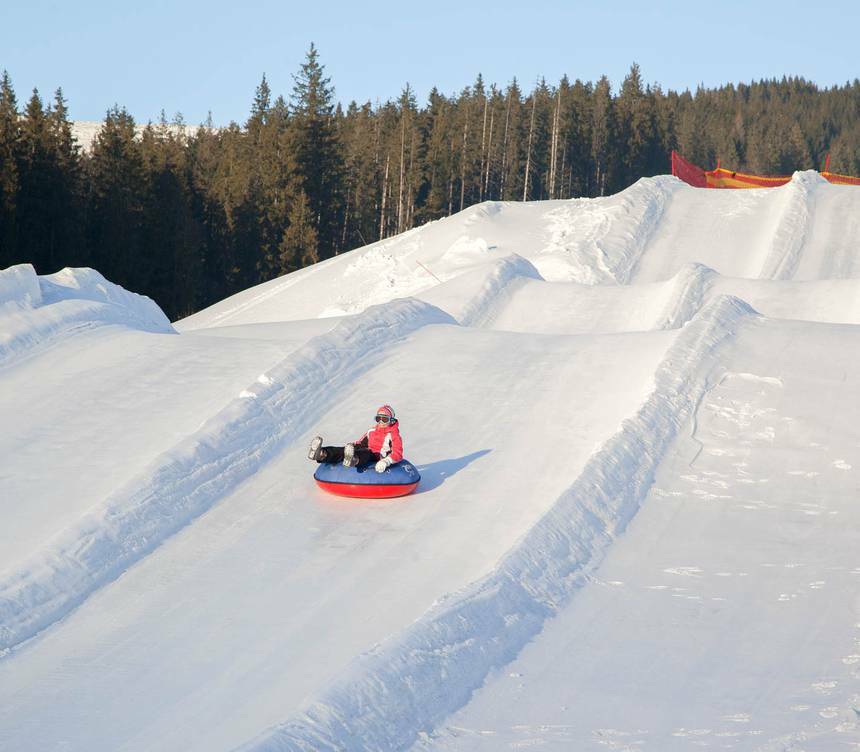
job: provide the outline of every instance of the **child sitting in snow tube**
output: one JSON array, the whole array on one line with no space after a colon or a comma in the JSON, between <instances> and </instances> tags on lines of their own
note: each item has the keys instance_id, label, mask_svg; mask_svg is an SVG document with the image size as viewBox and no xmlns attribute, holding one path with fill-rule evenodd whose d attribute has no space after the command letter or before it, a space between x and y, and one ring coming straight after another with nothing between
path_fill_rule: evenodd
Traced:
<instances>
[{"instance_id":1,"label":"child sitting in snow tube","mask_svg":"<svg viewBox=\"0 0 860 752\"><path fill-rule=\"evenodd\" d=\"M386 404L376 410L375 425L358 440L344 446L322 446L322 438L318 436L312 440L308 454L309 459L318 462L320 466L314 476L319 486L326 490L336 494L366 498L384 498L406 495L416 488L421 477L412 465L403 461L403 447L399 429L399 423L391 406ZM380 476L367 472L371 466ZM349 470L344 471L339 465Z\"/></svg>"}]
</instances>

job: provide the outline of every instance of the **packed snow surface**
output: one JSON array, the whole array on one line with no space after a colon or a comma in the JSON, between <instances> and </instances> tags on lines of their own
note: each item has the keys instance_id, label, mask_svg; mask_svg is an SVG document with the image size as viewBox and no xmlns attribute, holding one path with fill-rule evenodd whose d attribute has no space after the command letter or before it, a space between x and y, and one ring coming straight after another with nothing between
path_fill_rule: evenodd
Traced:
<instances>
[{"instance_id":1,"label":"packed snow surface","mask_svg":"<svg viewBox=\"0 0 860 752\"><path fill-rule=\"evenodd\" d=\"M39 277L28 264L0 270L0 733L3 750L502 750L830 750L860 748L860 409L855 378L860 362L860 190L831 185L810 171L775 190L700 191L669 177L644 179L620 194L602 199L523 203L489 202L240 293L172 325L154 303L85 268ZM416 495L387 502L350 501L324 494L314 483L306 446L315 433L336 444L358 438L384 401L398 410L407 455L423 475Z\"/></svg>"}]
</instances>

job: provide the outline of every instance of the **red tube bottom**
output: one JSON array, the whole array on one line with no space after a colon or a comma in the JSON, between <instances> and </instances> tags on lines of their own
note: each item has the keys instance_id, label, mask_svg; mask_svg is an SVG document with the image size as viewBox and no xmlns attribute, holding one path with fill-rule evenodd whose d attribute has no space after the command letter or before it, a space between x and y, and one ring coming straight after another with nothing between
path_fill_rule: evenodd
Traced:
<instances>
[{"instance_id":1,"label":"red tube bottom","mask_svg":"<svg viewBox=\"0 0 860 752\"><path fill-rule=\"evenodd\" d=\"M334 483L315 479L318 486L327 492L344 497L370 499L379 499L400 497L412 493L418 485L418 483L384 485L380 484L360 484Z\"/></svg>"}]
</instances>

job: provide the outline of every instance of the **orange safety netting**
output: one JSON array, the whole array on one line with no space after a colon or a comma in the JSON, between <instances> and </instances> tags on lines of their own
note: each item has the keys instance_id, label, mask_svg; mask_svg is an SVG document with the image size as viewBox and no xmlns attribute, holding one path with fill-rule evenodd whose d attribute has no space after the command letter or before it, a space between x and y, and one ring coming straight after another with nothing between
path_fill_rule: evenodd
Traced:
<instances>
[{"instance_id":1,"label":"orange safety netting","mask_svg":"<svg viewBox=\"0 0 860 752\"><path fill-rule=\"evenodd\" d=\"M786 184L791 180L791 176L762 176L728 170L719 166L714 170L706 171L688 161L673 151L671 156L672 166L672 174L691 185L696 187L713 188L752 188L775 187ZM836 184L860 186L860 178L829 172L829 157L824 171L820 175L830 182Z\"/></svg>"}]
</instances>

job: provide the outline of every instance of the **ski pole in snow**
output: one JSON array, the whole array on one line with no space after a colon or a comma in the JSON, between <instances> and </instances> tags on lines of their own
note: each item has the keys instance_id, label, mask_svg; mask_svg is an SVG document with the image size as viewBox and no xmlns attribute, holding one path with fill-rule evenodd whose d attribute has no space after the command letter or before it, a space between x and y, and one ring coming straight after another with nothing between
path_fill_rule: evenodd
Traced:
<instances>
[{"instance_id":1,"label":"ski pole in snow","mask_svg":"<svg viewBox=\"0 0 860 752\"><path fill-rule=\"evenodd\" d=\"M421 262L417 260L416 259L416 263L420 266L432 276L441 284L442 280L437 277L430 269Z\"/></svg>"}]
</instances>

